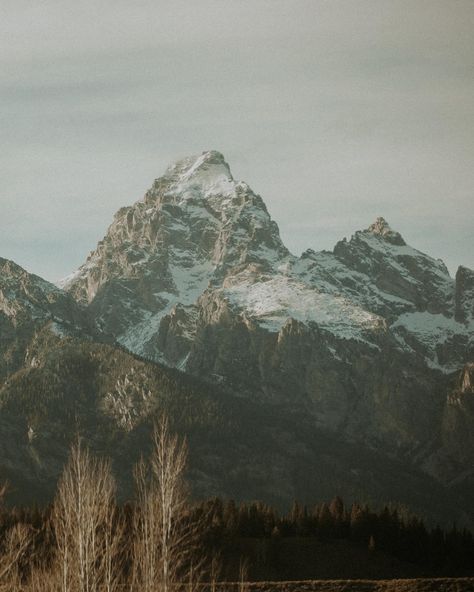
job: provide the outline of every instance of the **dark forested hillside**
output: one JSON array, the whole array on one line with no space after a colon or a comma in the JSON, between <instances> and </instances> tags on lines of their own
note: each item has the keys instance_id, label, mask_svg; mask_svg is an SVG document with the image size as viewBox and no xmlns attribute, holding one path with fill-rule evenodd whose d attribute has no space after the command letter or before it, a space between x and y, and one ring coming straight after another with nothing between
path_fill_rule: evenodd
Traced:
<instances>
[{"instance_id":1,"label":"dark forested hillside","mask_svg":"<svg viewBox=\"0 0 474 592\"><path fill-rule=\"evenodd\" d=\"M10 376L0 390L0 472L11 481L10 499L13 504L50 501L70 444L77 435L81 435L95 451L112 457L120 484L121 497L126 498L130 493L132 465L147 448L150 429L155 417L165 409L170 416L177 430L188 438L190 446L189 474L195 499L223 495L239 500L262 499L284 510L296 499L307 501L328 498L339 492L347 499L382 504L392 501L402 503L427 518L448 522L455 517L460 524L470 524L470 504L461 492L449 491L424 475L359 443L346 443L330 432L319 429L311 418L298 410L276 405L269 406L258 400L238 397L228 390L182 373L139 358L110 345L54 335L47 327L37 333L29 345L26 366Z\"/></svg>"}]
</instances>

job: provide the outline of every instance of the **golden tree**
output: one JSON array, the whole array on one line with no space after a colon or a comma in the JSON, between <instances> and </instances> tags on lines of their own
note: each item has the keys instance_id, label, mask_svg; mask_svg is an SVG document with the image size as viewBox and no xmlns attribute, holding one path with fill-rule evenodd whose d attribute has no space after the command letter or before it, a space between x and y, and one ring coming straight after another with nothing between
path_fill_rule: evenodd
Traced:
<instances>
[{"instance_id":1,"label":"golden tree","mask_svg":"<svg viewBox=\"0 0 474 592\"><path fill-rule=\"evenodd\" d=\"M187 443L171 432L168 419L163 415L153 430L151 457L148 463L141 461L135 469L135 477L137 492L137 500L134 523L134 589L146 592L171 592L177 585L186 583L187 588L193 588L202 574L203 560L198 551L199 524L193 520L188 506L187 491L184 476L187 459Z\"/></svg>"},{"instance_id":2,"label":"golden tree","mask_svg":"<svg viewBox=\"0 0 474 592\"><path fill-rule=\"evenodd\" d=\"M110 462L94 458L79 440L72 448L69 459L59 483L53 510L53 525L57 543L58 575L60 582L60 589L64 592L113 592L119 589L122 572L120 565L122 534L122 522L116 511L115 498L115 482L111 473Z\"/></svg>"}]
</instances>

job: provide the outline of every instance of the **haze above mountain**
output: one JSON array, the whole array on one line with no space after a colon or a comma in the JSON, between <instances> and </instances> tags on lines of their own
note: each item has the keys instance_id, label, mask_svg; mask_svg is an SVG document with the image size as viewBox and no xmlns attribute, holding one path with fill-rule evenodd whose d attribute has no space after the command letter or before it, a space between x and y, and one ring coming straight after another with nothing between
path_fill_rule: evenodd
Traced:
<instances>
[{"instance_id":1,"label":"haze above mountain","mask_svg":"<svg viewBox=\"0 0 474 592\"><path fill-rule=\"evenodd\" d=\"M5 0L0 7L1 92L2 98L0 149L2 156L0 253L54 282L80 265L84 253L94 248L113 212L141 196L144 181L158 174L170 160L214 146L224 151L236 174L263 195L289 249L297 255L307 248L330 250L337 241L383 215L417 248L445 261L453 276L459 264L474 268L471 202L474 172L473 2L414 1L407 6L385 0L362 0L352 3L306 0L256 0L252 2L160 2L145 0L137 4L104 0L101 12L92 0L73 5L47 0L36 6Z\"/></svg>"}]
</instances>

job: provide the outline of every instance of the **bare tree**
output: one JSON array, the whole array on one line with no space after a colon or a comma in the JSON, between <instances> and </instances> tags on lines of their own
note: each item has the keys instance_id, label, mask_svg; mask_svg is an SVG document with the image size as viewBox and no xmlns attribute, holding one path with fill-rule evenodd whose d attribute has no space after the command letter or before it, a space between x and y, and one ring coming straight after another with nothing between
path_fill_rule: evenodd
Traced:
<instances>
[{"instance_id":1,"label":"bare tree","mask_svg":"<svg viewBox=\"0 0 474 592\"><path fill-rule=\"evenodd\" d=\"M134 530L133 551L133 580L135 588L144 592L153 592L158 579L160 558L159 549L159 503L156 488L152 485L148 467L142 459L135 468L134 473L137 497L134 512L133 526Z\"/></svg>"},{"instance_id":2,"label":"bare tree","mask_svg":"<svg viewBox=\"0 0 474 592\"><path fill-rule=\"evenodd\" d=\"M13 590L20 585L20 569L21 563L31 551L34 535L31 527L21 523L17 523L5 532L0 549L0 590ZM0 506L2 505L5 494L7 490L7 485L0 486Z\"/></svg>"},{"instance_id":3,"label":"bare tree","mask_svg":"<svg viewBox=\"0 0 474 592\"><path fill-rule=\"evenodd\" d=\"M239 566L239 575L238 592L248 592L249 588L248 581L248 576L249 568L248 559L241 556Z\"/></svg>"},{"instance_id":4,"label":"bare tree","mask_svg":"<svg viewBox=\"0 0 474 592\"><path fill-rule=\"evenodd\" d=\"M94 592L103 591L112 592L119 589L119 581L122 571L119 564L122 533L122 526L115 509L115 483L110 470L110 462L94 458L78 441L72 448L69 461L65 468L59 484L53 510L53 526L57 542L58 570L60 577L60 589L64 592Z\"/></svg>"},{"instance_id":5,"label":"bare tree","mask_svg":"<svg viewBox=\"0 0 474 592\"><path fill-rule=\"evenodd\" d=\"M151 457L148 465L142 460L135 469L135 477L137 492L137 506L135 512L135 542L134 549L135 585L136 589L144 592L171 592L179 584L194 587L200 578L203 570L203 561L198 552L199 525L194 521L188 506L187 493L184 476L187 459L187 443L171 432L168 419L162 415L153 432Z\"/></svg>"},{"instance_id":6,"label":"bare tree","mask_svg":"<svg viewBox=\"0 0 474 592\"><path fill-rule=\"evenodd\" d=\"M210 592L216 592L217 588L217 584L221 576L222 568L222 560L220 554L213 554L210 565L209 576Z\"/></svg>"},{"instance_id":7,"label":"bare tree","mask_svg":"<svg viewBox=\"0 0 474 592\"><path fill-rule=\"evenodd\" d=\"M0 551L0 590L13 590L17 587L19 587L20 577L19 569L21 561L25 559L31 549L33 538L32 529L24 524L18 523L12 527L6 532L2 547Z\"/></svg>"}]
</instances>

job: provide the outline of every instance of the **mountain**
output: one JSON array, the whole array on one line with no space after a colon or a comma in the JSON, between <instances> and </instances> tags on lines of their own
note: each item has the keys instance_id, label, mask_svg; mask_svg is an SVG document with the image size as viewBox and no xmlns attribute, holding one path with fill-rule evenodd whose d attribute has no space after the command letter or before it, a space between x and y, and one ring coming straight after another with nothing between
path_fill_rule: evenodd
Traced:
<instances>
[{"instance_id":1,"label":"mountain","mask_svg":"<svg viewBox=\"0 0 474 592\"><path fill-rule=\"evenodd\" d=\"M179 425L195 434L193 481L198 492L209 494L221 492L238 497L255 496L285 504L295 497L340 493L366 499L399 500L443 517L463 514L463 519L474 520L468 501L474 492L474 455L472 394L464 379L474 359L474 272L461 266L453 280L443 263L411 247L383 218L337 243L332 252L307 250L299 257L288 252L263 201L246 183L234 179L222 154L212 151L178 161L157 179L141 201L119 210L106 234L81 267L56 288L20 270L4 269L3 307L8 312L26 284L34 286L38 294L33 304L23 295L26 332L16 362L0 392L0 410L13 414L7 424L19 426L27 453L17 463L12 448L10 466L31 467L33 456L42 468L57 446L64 451L77 424L96 448L130 460L142 447L152 418L167 401ZM43 413L33 427L34 399L23 395L38 388L44 397ZM55 434L42 453L30 451L48 434ZM37 469L45 482L59 469L59 460L47 470ZM58 404L70 414L49 426ZM16 326L6 312L11 339L18 339ZM55 440L65 425L62 444Z\"/></svg>"},{"instance_id":2,"label":"mountain","mask_svg":"<svg viewBox=\"0 0 474 592\"><path fill-rule=\"evenodd\" d=\"M240 394L305 407L322 426L389 446L407 448L411 454L438 433L450 373L458 371L473 357L473 273L462 267L453 281L444 263L414 249L380 217L367 229L339 242L331 253L307 251L297 258L286 249L262 199L244 183L235 181L222 154L213 151L178 161L156 180L143 199L128 208L120 209L106 235L81 268L61 285L80 302L88 305L100 328L110 332L130 351L198 376L223 383Z\"/></svg>"},{"instance_id":3,"label":"mountain","mask_svg":"<svg viewBox=\"0 0 474 592\"><path fill-rule=\"evenodd\" d=\"M203 322L209 324L218 311L240 318L270 333L278 333L290 318L318 328L340 340L355 340L376 347L382 335L396 341L399 349L420 356L428 367L448 373L459 368L472 351L472 308L474 300L474 272L460 266L454 282L445 265L407 245L401 235L380 217L367 229L339 242L332 252L307 251L300 257L292 256L281 241L277 225L270 217L263 201L243 182L235 181L223 156L211 150L197 157L186 158L169 167L140 201L118 211L106 235L81 268L62 282L61 286L80 302L89 306L100 328L115 335L117 340L133 352L176 366L184 366L196 340L197 326Z\"/></svg>"}]
</instances>

